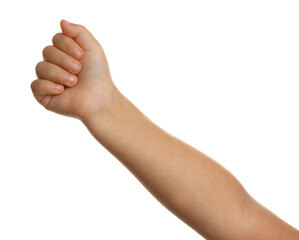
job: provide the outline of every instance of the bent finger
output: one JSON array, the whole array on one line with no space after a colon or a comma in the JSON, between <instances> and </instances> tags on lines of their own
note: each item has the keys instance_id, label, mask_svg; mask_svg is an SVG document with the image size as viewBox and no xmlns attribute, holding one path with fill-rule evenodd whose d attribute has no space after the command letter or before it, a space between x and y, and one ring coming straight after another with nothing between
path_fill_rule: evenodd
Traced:
<instances>
[{"instance_id":1,"label":"bent finger","mask_svg":"<svg viewBox=\"0 0 299 240\"><path fill-rule=\"evenodd\" d=\"M76 59L57 48L55 46L49 45L43 49L43 54L44 60L59 66L64 69L74 74L78 74L80 72L81 68L81 63L77 60Z\"/></svg>"},{"instance_id":2,"label":"bent finger","mask_svg":"<svg viewBox=\"0 0 299 240\"><path fill-rule=\"evenodd\" d=\"M80 60L83 56L84 53L82 48L71 38L67 36L62 33L57 33L52 39L53 45L62 51L78 60Z\"/></svg>"},{"instance_id":3,"label":"bent finger","mask_svg":"<svg viewBox=\"0 0 299 240\"><path fill-rule=\"evenodd\" d=\"M56 95L61 94L64 90L64 86L60 84L44 79L35 79L31 84L31 89L33 93L34 96L38 102L41 102L46 95Z\"/></svg>"},{"instance_id":4,"label":"bent finger","mask_svg":"<svg viewBox=\"0 0 299 240\"><path fill-rule=\"evenodd\" d=\"M77 76L72 74L60 67L52 63L45 61L40 61L36 66L36 74L39 79L45 79L71 87L75 86L77 82Z\"/></svg>"}]
</instances>

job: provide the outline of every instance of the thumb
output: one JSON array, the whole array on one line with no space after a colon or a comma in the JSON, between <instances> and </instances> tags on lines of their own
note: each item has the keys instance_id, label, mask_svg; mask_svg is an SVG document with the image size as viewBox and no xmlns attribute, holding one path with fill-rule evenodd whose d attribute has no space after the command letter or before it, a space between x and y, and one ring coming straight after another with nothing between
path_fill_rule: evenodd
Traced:
<instances>
[{"instance_id":1,"label":"thumb","mask_svg":"<svg viewBox=\"0 0 299 240\"><path fill-rule=\"evenodd\" d=\"M84 51L96 51L100 49L101 47L99 43L94 37L84 26L77 24L71 23L65 20L61 20L60 24L63 34L75 40Z\"/></svg>"}]
</instances>

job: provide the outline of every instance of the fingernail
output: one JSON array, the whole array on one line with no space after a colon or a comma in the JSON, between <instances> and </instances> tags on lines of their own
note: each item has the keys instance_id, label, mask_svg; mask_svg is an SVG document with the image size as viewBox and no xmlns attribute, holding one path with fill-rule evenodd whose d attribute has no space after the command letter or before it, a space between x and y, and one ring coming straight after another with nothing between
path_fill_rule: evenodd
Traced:
<instances>
[{"instance_id":1,"label":"fingernail","mask_svg":"<svg viewBox=\"0 0 299 240\"><path fill-rule=\"evenodd\" d=\"M55 88L56 92L61 92L63 90L63 86L61 85L56 85Z\"/></svg>"},{"instance_id":2,"label":"fingernail","mask_svg":"<svg viewBox=\"0 0 299 240\"><path fill-rule=\"evenodd\" d=\"M79 67L78 63L74 62L73 63L72 62L70 66L71 70L75 73L78 69Z\"/></svg>"},{"instance_id":3,"label":"fingernail","mask_svg":"<svg viewBox=\"0 0 299 240\"><path fill-rule=\"evenodd\" d=\"M67 82L69 86L74 84L76 80L75 76L71 75L68 77L68 82Z\"/></svg>"},{"instance_id":4,"label":"fingernail","mask_svg":"<svg viewBox=\"0 0 299 240\"><path fill-rule=\"evenodd\" d=\"M77 49L74 51L74 53L77 58L81 57L82 53L81 50Z\"/></svg>"}]
</instances>

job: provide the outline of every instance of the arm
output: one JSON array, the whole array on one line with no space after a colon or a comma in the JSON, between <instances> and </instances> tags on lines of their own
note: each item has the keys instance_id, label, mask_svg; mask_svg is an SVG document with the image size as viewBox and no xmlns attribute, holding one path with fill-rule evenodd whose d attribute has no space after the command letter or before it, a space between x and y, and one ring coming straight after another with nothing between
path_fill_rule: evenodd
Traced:
<instances>
[{"instance_id":1,"label":"arm","mask_svg":"<svg viewBox=\"0 0 299 240\"><path fill-rule=\"evenodd\" d=\"M44 60L37 65L36 70L38 79L32 82L31 87L36 99L47 109L63 115L75 117L82 120L93 136L130 170L143 185L169 210L200 234L208 239L249 239L262 240L298 239L299 235L298 231L290 226L254 200L246 191L233 175L216 162L204 154L162 130L137 109L128 99L123 96L113 83L103 49L87 29L80 25L72 24L62 21L61 26L63 33L56 34L53 39L53 46L46 47L43 52ZM70 75L75 79L72 83L68 80Z\"/></svg>"},{"instance_id":2,"label":"arm","mask_svg":"<svg viewBox=\"0 0 299 240\"><path fill-rule=\"evenodd\" d=\"M84 123L95 138L129 169L141 182L163 205L199 233L208 239L272 239L298 239L298 232L262 206L253 199L249 195L235 177L220 165L204 154L162 130L144 115L126 98L119 91L115 96L113 101L107 108L89 115L87 119L83 119Z\"/></svg>"}]
</instances>

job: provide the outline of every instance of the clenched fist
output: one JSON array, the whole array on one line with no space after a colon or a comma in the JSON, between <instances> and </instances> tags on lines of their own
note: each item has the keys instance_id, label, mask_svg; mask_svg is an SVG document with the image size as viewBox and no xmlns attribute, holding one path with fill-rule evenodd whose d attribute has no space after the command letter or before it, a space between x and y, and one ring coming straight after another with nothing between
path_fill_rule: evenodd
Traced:
<instances>
[{"instance_id":1,"label":"clenched fist","mask_svg":"<svg viewBox=\"0 0 299 240\"><path fill-rule=\"evenodd\" d=\"M36 65L36 74L38 79L34 80L31 84L32 91L37 101L47 109L60 114L77 118L81 120L86 118L94 112L103 109L113 102L113 98L117 90L111 79L109 68L104 52L100 44L84 26L67 22L63 19L60 23L62 32L55 35L52 40L53 44L44 48L43 53L43 60Z\"/></svg>"}]
</instances>

